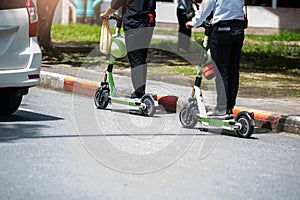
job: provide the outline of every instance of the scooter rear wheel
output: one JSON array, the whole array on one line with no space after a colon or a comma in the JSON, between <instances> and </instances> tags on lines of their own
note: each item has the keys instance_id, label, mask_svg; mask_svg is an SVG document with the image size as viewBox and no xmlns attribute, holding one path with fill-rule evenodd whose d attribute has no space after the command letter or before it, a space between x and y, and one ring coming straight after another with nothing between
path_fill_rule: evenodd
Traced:
<instances>
[{"instance_id":1,"label":"scooter rear wheel","mask_svg":"<svg viewBox=\"0 0 300 200\"><path fill-rule=\"evenodd\" d=\"M237 117L236 121L242 125L241 129L236 131L239 136L244 138L248 138L252 135L254 130L254 126L250 124L252 123L251 122L250 119L244 114L242 114Z\"/></svg>"},{"instance_id":2,"label":"scooter rear wheel","mask_svg":"<svg viewBox=\"0 0 300 200\"><path fill-rule=\"evenodd\" d=\"M184 106L180 112L179 114L179 118L181 123L184 128L192 128L196 125L198 121L198 117L197 116L198 110L196 106L192 106L188 114L188 107L186 106Z\"/></svg>"},{"instance_id":3,"label":"scooter rear wheel","mask_svg":"<svg viewBox=\"0 0 300 200\"><path fill-rule=\"evenodd\" d=\"M101 87L99 87L96 92L95 95L94 100L95 106L99 109L104 109L106 108L108 104L108 100L106 99L108 99L109 91L107 90L105 90Z\"/></svg>"},{"instance_id":4,"label":"scooter rear wheel","mask_svg":"<svg viewBox=\"0 0 300 200\"><path fill-rule=\"evenodd\" d=\"M142 110L142 114L146 116L152 117L154 114L156 110L155 108L155 104L153 99L151 97L147 96L142 99L142 104L143 102L146 106L146 108Z\"/></svg>"}]
</instances>

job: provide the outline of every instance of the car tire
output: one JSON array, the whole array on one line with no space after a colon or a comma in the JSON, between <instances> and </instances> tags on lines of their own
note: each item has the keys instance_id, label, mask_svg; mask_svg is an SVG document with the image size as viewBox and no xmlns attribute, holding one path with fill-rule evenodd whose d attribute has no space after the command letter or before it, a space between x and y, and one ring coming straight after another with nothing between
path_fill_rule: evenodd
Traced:
<instances>
[{"instance_id":1,"label":"car tire","mask_svg":"<svg viewBox=\"0 0 300 200\"><path fill-rule=\"evenodd\" d=\"M0 103L0 115L9 115L15 112L19 107L21 103L23 95L18 96L16 92L12 91L9 92L5 93L6 94L1 94Z\"/></svg>"}]
</instances>

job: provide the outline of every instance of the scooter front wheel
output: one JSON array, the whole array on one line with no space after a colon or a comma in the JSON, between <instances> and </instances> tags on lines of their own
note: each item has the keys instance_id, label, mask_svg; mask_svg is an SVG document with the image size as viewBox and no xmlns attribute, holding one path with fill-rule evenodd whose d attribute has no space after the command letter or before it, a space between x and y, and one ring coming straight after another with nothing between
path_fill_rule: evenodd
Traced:
<instances>
[{"instance_id":1,"label":"scooter front wheel","mask_svg":"<svg viewBox=\"0 0 300 200\"><path fill-rule=\"evenodd\" d=\"M149 97L151 96L147 96L142 99L142 104L143 102L146 106L146 108L142 110L142 114L146 116L152 117L154 114L156 110L155 108L155 104L153 98Z\"/></svg>"},{"instance_id":2,"label":"scooter front wheel","mask_svg":"<svg viewBox=\"0 0 300 200\"><path fill-rule=\"evenodd\" d=\"M192 106L190 109L188 106L184 106L180 112L179 114L179 118L181 123L184 128L192 128L197 124L198 120L197 113L198 111L196 106Z\"/></svg>"},{"instance_id":3,"label":"scooter front wheel","mask_svg":"<svg viewBox=\"0 0 300 200\"><path fill-rule=\"evenodd\" d=\"M108 99L109 91L107 90L105 90L101 87L99 87L96 92L94 97L94 101L95 105L98 109L105 109L107 107L108 103Z\"/></svg>"},{"instance_id":4,"label":"scooter front wheel","mask_svg":"<svg viewBox=\"0 0 300 200\"><path fill-rule=\"evenodd\" d=\"M254 119L250 119L246 114L239 114L241 115L237 116L236 121L241 124L241 129L236 131L239 136L241 137L248 138L252 135L254 130L254 126L252 124L252 120Z\"/></svg>"}]
</instances>

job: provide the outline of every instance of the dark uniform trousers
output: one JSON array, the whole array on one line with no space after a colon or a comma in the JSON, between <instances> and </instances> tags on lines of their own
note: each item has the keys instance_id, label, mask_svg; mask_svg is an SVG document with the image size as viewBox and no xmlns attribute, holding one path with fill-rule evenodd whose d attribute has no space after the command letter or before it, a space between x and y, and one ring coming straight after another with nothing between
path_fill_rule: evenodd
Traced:
<instances>
[{"instance_id":1,"label":"dark uniform trousers","mask_svg":"<svg viewBox=\"0 0 300 200\"><path fill-rule=\"evenodd\" d=\"M153 33L154 28L152 27L143 27L145 28L141 28L133 29L125 31L125 39L127 51L128 58L130 62L131 66L131 76L133 87L135 91L135 93L139 96L143 95L145 93L145 89L147 74L147 58L148 50L151 40Z\"/></svg>"},{"instance_id":2,"label":"dark uniform trousers","mask_svg":"<svg viewBox=\"0 0 300 200\"><path fill-rule=\"evenodd\" d=\"M240 20L231 20L229 21L222 21L214 25L209 42L210 49L212 58L216 65L219 72L216 77L217 101L217 110L233 109L236 103L236 99L238 91L239 83L239 73L241 52L243 44L244 38L244 21Z\"/></svg>"},{"instance_id":3,"label":"dark uniform trousers","mask_svg":"<svg viewBox=\"0 0 300 200\"><path fill-rule=\"evenodd\" d=\"M192 31L191 29L186 28L186 22L190 21L190 19L187 19L184 9L177 9L177 16L179 25L178 36L178 48L181 48L187 51L189 50L190 46L190 39Z\"/></svg>"}]
</instances>

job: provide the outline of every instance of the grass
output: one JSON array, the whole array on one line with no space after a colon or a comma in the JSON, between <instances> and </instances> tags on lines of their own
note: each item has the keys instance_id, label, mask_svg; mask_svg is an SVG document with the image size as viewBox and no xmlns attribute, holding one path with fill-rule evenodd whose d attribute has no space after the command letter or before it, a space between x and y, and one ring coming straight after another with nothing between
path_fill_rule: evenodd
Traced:
<instances>
[{"instance_id":1,"label":"grass","mask_svg":"<svg viewBox=\"0 0 300 200\"><path fill-rule=\"evenodd\" d=\"M299 56L299 45L287 45L286 42L296 41L299 42L300 40L300 32L283 31L278 34L263 36L250 35L246 35L246 41L243 48L243 52L247 54L249 53L256 54L271 54L277 56ZM65 25L57 24L53 24L51 32L52 41L56 43L99 43L100 33L101 27L96 25L92 26L76 24ZM160 34L167 34L176 35L178 31L162 30L156 30L155 33ZM203 36L203 32L195 32L192 37L198 42L200 43ZM260 41L262 43L256 43Z\"/></svg>"},{"instance_id":2,"label":"grass","mask_svg":"<svg viewBox=\"0 0 300 200\"><path fill-rule=\"evenodd\" d=\"M172 70L176 73L180 75L187 76L194 76L197 72L197 70L191 67L173 67Z\"/></svg>"},{"instance_id":3,"label":"grass","mask_svg":"<svg viewBox=\"0 0 300 200\"><path fill-rule=\"evenodd\" d=\"M254 35L246 35L242 51L241 64L241 80L240 88L243 94L249 95L258 94L268 96L284 96L300 97L300 44L300 32L283 31L277 34L260 36ZM195 76L196 70L186 60L176 54L177 42L175 41L153 40L151 44L152 49L150 49L148 57L151 62L149 69L155 74L170 76L178 75L182 76L191 77ZM51 35L53 43L64 44L76 44L80 48L84 44L98 44L100 36L100 26L74 25L65 25L53 24ZM80 66L87 55L86 53L63 53L63 58L56 62L59 63L71 64L73 66ZM203 37L203 32L194 32L192 37L197 41L191 45L192 52L199 51L199 45ZM156 34L162 34L177 35L177 31L154 30ZM121 69L125 69L129 67L126 60L119 60L117 66Z\"/></svg>"},{"instance_id":4,"label":"grass","mask_svg":"<svg viewBox=\"0 0 300 200\"><path fill-rule=\"evenodd\" d=\"M76 24L65 25L59 24L53 24L51 28L51 34L52 42L60 43L77 42L82 43L80 42L93 43L99 43L100 33L100 26L96 26L96 25L91 26Z\"/></svg>"},{"instance_id":5,"label":"grass","mask_svg":"<svg viewBox=\"0 0 300 200\"><path fill-rule=\"evenodd\" d=\"M282 31L277 34L271 35L262 36L252 35L247 35L248 38L252 40L263 42L268 42L281 41L285 42L294 41L300 41L300 33L298 32L286 31Z\"/></svg>"}]
</instances>

